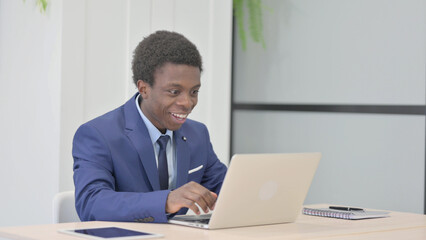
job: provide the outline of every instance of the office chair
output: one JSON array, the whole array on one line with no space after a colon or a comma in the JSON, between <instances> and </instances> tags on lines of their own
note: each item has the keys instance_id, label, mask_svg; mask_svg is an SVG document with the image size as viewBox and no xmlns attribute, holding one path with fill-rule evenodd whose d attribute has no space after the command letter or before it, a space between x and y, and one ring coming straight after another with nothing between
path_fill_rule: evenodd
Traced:
<instances>
[{"instance_id":1,"label":"office chair","mask_svg":"<svg viewBox=\"0 0 426 240\"><path fill-rule=\"evenodd\" d=\"M53 223L79 222L80 222L80 220L78 216L75 208L75 204L74 191L64 191L66 192L61 192L56 194L53 200Z\"/></svg>"}]
</instances>

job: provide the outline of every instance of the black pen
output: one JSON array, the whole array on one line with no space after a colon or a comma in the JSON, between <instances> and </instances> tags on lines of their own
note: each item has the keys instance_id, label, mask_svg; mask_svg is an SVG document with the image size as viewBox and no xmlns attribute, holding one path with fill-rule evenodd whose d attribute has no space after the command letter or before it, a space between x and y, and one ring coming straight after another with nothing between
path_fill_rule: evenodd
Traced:
<instances>
[{"instance_id":1,"label":"black pen","mask_svg":"<svg viewBox=\"0 0 426 240\"><path fill-rule=\"evenodd\" d=\"M364 211L364 209L360 208L349 207L333 206L329 206L329 209L337 210L348 211Z\"/></svg>"}]
</instances>

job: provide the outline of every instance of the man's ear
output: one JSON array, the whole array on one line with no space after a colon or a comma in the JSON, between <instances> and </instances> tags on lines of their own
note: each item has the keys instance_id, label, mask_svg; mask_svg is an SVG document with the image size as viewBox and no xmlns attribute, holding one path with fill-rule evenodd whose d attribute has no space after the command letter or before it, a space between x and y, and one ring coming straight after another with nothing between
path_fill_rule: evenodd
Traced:
<instances>
[{"instance_id":1,"label":"man's ear","mask_svg":"<svg viewBox=\"0 0 426 240\"><path fill-rule=\"evenodd\" d=\"M147 99L149 94L148 95L149 91L149 84L142 80L138 80L137 83L137 87L139 92L143 99Z\"/></svg>"}]
</instances>

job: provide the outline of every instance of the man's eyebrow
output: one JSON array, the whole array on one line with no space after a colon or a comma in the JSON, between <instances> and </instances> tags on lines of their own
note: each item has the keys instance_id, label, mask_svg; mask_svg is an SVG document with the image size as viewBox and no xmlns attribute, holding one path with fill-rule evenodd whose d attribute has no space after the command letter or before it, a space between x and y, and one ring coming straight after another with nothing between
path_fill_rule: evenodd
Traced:
<instances>
[{"instance_id":1,"label":"man's eyebrow","mask_svg":"<svg viewBox=\"0 0 426 240\"><path fill-rule=\"evenodd\" d=\"M168 87L176 87L180 88L183 86L180 84L175 83L172 83L168 84ZM192 86L192 90L193 88L197 88L201 87L201 84L198 84L193 87Z\"/></svg>"}]
</instances>

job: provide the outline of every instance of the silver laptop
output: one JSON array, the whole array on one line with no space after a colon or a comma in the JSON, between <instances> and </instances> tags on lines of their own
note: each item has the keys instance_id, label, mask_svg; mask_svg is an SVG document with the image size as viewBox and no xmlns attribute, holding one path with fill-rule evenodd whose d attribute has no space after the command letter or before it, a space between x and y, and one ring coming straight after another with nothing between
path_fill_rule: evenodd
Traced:
<instances>
[{"instance_id":1,"label":"silver laptop","mask_svg":"<svg viewBox=\"0 0 426 240\"><path fill-rule=\"evenodd\" d=\"M305 198L318 165L321 157L321 153L295 153L293 154L237 154L233 156L220 193L215 206L215 210L211 214L199 215L178 215L170 219L169 223L177 224L208 229L214 229L261 225L294 222L300 213Z\"/></svg>"}]
</instances>

